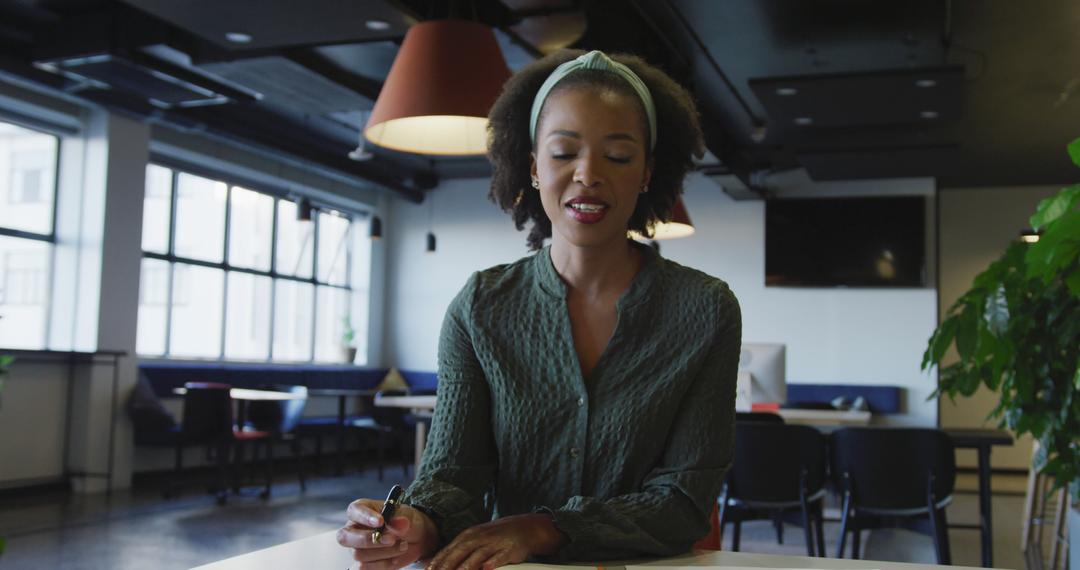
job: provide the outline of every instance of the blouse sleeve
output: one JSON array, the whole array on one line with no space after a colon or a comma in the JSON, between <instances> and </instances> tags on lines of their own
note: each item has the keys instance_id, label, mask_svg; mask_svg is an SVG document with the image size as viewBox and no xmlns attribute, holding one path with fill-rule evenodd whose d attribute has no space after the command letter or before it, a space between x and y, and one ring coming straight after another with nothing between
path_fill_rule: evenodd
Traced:
<instances>
[{"instance_id":1,"label":"blouse sleeve","mask_svg":"<svg viewBox=\"0 0 1080 570\"><path fill-rule=\"evenodd\" d=\"M569 539L555 557L561 560L597 560L637 557L644 555L669 556L689 551L694 543L706 535L710 528L709 517L717 500L725 474L733 459L734 439L734 405L737 367L741 346L741 314L737 300L725 285L720 295L717 335L698 374L684 398L661 461L650 472L639 491L602 500L580 496L571 497L562 507L537 509L553 516L555 524Z\"/></svg>"},{"instance_id":2,"label":"blouse sleeve","mask_svg":"<svg viewBox=\"0 0 1080 570\"><path fill-rule=\"evenodd\" d=\"M403 502L421 510L432 518L439 530L441 548L466 528L491 520L491 511L486 496L492 491L496 461L490 418L490 396L484 374L477 358L470 335L470 315L479 277L474 273L466 285L450 304L444 319L439 340L437 404L427 445L416 478L406 492Z\"/></svg>"}]
</instances>

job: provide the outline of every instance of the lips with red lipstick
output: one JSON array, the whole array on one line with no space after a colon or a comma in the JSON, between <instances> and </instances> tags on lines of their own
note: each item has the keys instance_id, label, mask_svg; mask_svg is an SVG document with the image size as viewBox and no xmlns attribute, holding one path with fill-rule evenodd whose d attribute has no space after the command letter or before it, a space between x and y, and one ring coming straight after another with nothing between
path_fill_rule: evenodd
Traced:
<instances>
[{"instance_id":1,"label":"lips with red lipstick","mask_svg":"<svg viewBox=\"0 0 1080 570\"><path fill-rule=\"evenodd\" d=\"M564 207L570 216L578 222L589 224L598 223L605 217L606 213L610 206L605 202L599 199L579 196L571 199L566 202Z\"/></svg>"}]
</instances>

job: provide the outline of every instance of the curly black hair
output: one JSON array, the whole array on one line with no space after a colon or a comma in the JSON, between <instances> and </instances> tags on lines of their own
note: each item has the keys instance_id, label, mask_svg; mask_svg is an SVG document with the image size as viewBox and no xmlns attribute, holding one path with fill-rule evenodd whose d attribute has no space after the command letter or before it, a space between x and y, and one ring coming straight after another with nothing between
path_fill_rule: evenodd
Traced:
<instances>
[{"instance_id":1,"label":"curly black hair","mask_svg":"<svg viewBox=\"0 0 1080 570\"><path fill-rule=\"evenodd\" d=\"M544 210L538 193L531 188L531 154L534 149L529 127L532 102L539 88L556 67L585 53L579 50L562 50L528 65L508 80L489 114L488 139L488 158L494 167L489 198L505 211L511 213L516 228L521 231L530 219L533 223L526 242L531 250L538 250L551 235L551 223ZM701 156L704 146L697 108L689 92L659 69L632 55L616 54L608 56L627 66L637 74L650 90L656 110L657 140L652 150L647 150L646 160L654 159L654 166L648 192L640 195L628 229L651 238L653 223L668 220L675 203L682 192L685 175L693 165L692 156ZM558 83L552 93L565 89L585 87L622 93L638 99L630 84L613 73L596 70L575 71ZM641 116L644 133L648 131L643 106Z\"/></svg>"}]
</instances>

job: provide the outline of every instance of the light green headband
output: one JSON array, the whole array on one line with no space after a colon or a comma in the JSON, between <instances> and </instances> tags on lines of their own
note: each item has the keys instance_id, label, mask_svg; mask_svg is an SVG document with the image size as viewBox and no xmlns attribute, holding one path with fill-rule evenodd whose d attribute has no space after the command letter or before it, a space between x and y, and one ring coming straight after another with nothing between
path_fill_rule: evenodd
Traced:
<instances>
[{"instance_id":1,"label":"light green headband","mask_svg":"<svg viewBox=\"0 0 1080 570\"><path fill-rule=\"evenodd\" d=\"M630 68L623 64L613 60L601 51L595 50L559 65L548 77L542 85L535 96L531 110L530 123L530 137L536 145L536 128L540 113L544 103L551 90L563 79L575 71L584 70L599 70L614 73L627 81L641 100L644 107L649 128L650 141L650 150L654 148L656 143L656 113L654 103L650 91L643 81Z\"/></svg>"}]
</instances>

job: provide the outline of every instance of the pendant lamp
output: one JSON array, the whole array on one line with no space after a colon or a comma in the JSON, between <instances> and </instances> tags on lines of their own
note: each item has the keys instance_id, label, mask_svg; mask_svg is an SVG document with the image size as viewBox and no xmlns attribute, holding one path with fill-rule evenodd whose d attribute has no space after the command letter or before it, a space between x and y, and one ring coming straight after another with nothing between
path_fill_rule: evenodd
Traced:
<instances>
[{"instance_id":1,"label":"pendant lamp","mask_svg":"<svg viewBox=\"0 0 1080 570\"><path fill-rule=\"evenodd\" d=\"M687 237L693 234L695 230L690 220L681 197L674 204L672 211L670 220L666 222L658 222L653 227L653 235L652 240L663 240ZM631 232L631 237L640 240L647 239L635 232Z\"/></svg>"},{"instance_id":2,"label":"pendant lamp","mask_svg":"<svg viewBox=\"0 0 1080 570\"><path fill-rule=\"evenodd\" d=\"M371 143L394 150L430 155L461 156L486 154L487 114L510 74L492 29L480 23L460 20L434 20L415 24L408 30L362 135Z\"/></svg>"}]
</instances>

